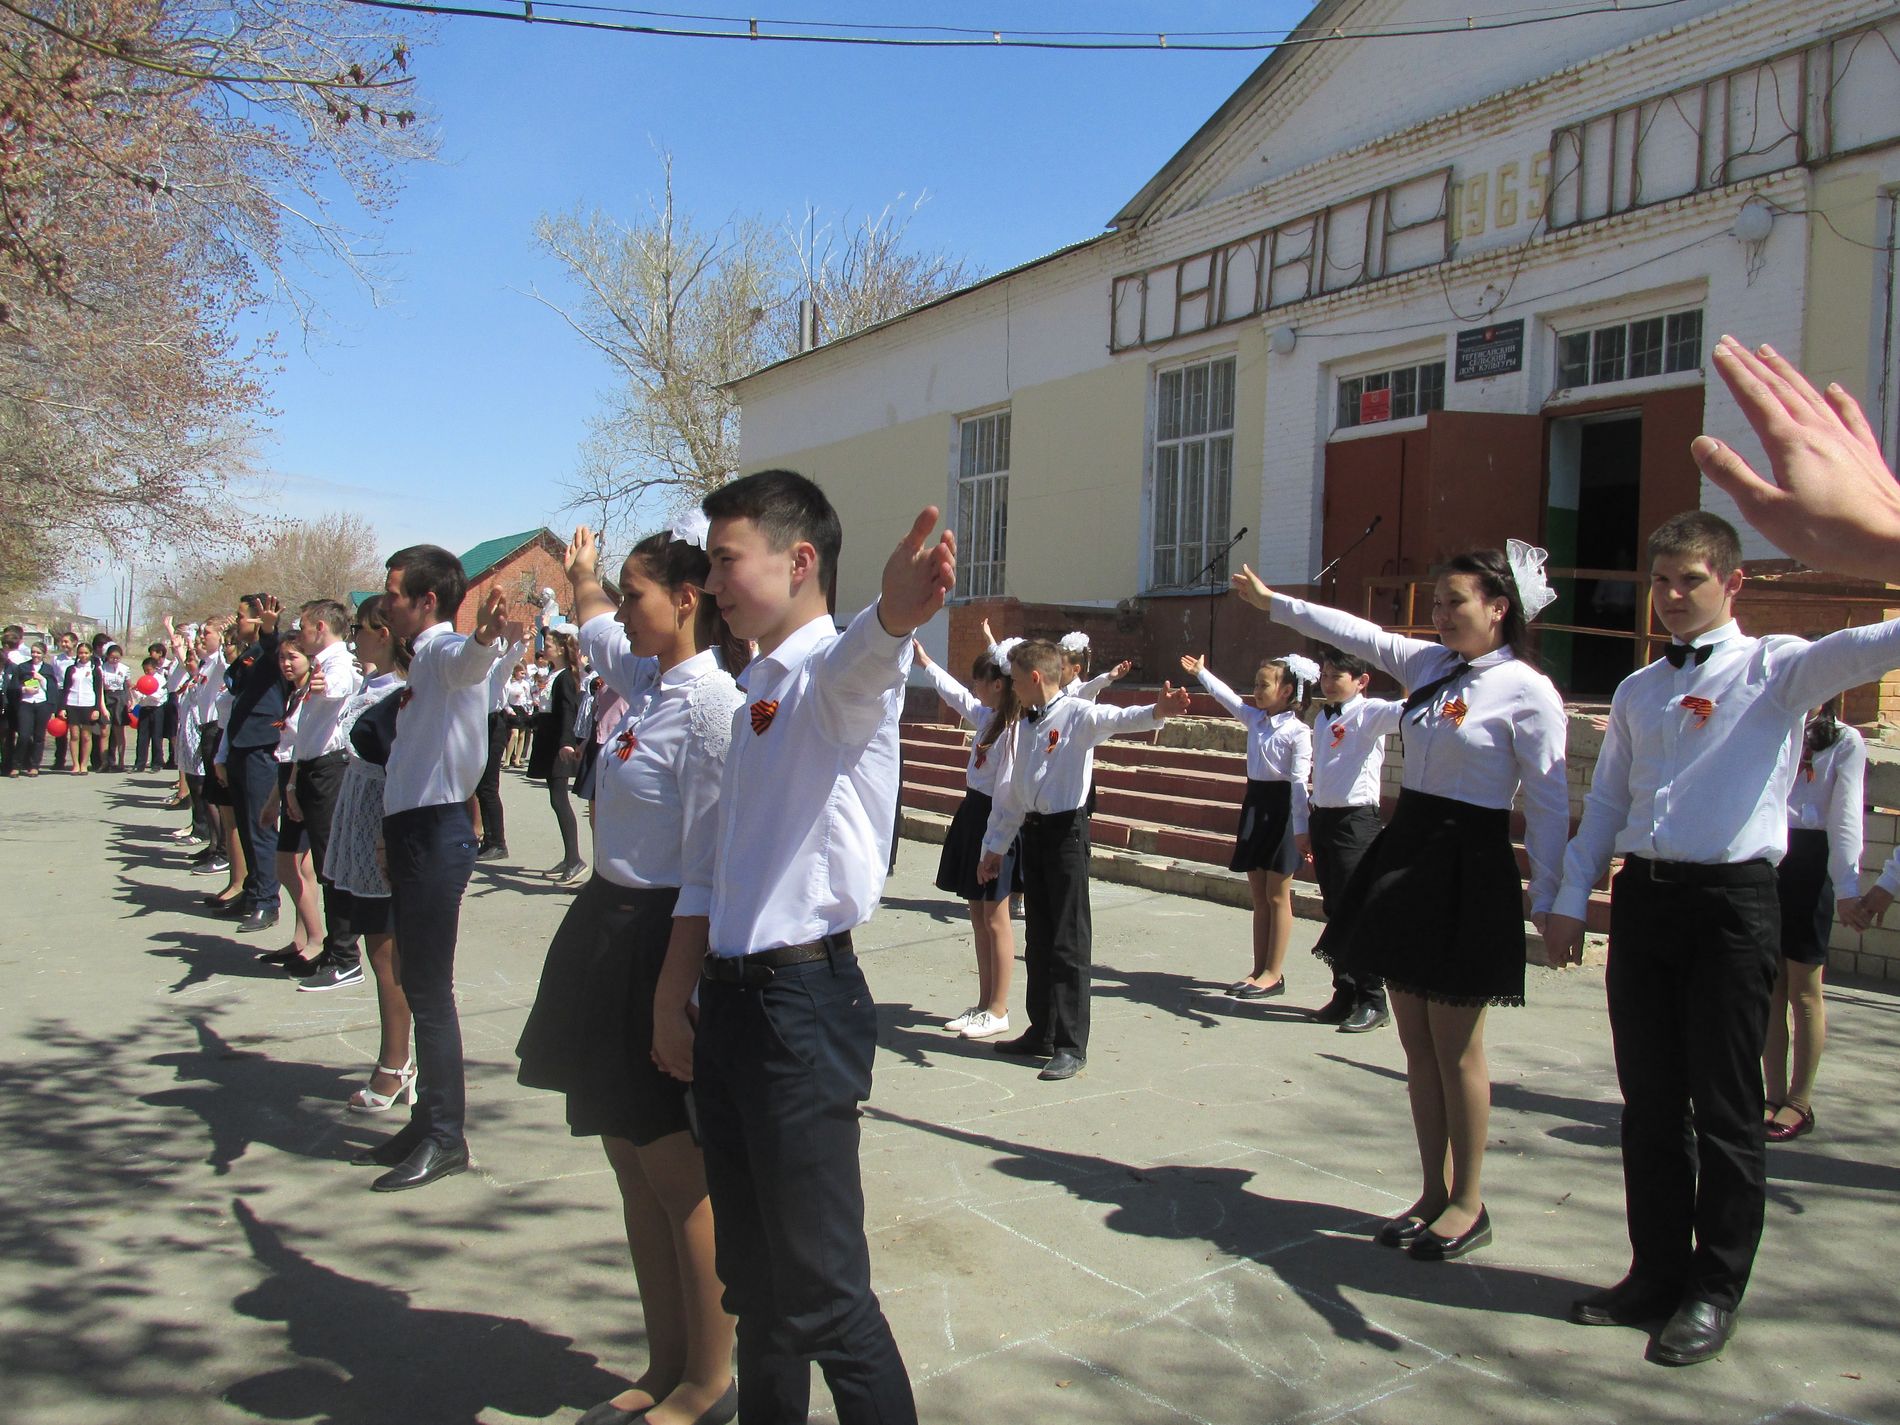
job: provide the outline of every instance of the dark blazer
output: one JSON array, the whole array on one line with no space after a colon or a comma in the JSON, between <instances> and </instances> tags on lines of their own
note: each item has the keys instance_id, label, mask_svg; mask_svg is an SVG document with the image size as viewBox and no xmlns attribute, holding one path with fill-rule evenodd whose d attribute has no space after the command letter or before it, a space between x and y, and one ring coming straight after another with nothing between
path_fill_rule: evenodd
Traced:
<instances>
[{"instance_id":1,"label":"dark blazer","mask_svg":"<svg viewBox=\"0 0 1900 1425\"><path fill-rule=\"evenodd\" d=\"M233 749L277 745L281 732L273 725L284 718L286 691L277 659L279 633L273 631L260 634L259 641L243 653L225 672L226 685L234 697L226 732Z\"/></svg>"},{"instance_id":2,"label":"dark blazer","mask_svg":"<svg viewBox=\"0 0 1900 1425\"><path fill-rule=\"evenodd\" d=\"M99 673L99 666L96 660L83 665L76 662L69 666L61 683L57 709L63 712L67 707L76 676L83 672L90 675L94 696L94 706L103 719L106 714L103 681Z\"/></svg>"}]
</instances>

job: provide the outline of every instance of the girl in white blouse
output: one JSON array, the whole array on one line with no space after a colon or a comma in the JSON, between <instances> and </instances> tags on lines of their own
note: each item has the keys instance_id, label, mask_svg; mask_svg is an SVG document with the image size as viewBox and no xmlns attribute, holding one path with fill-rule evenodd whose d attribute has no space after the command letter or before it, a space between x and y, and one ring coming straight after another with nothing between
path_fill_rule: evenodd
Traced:
<instances>
[{"instance_id":1,"label":"girl in white blouse","mask_svg":"<svg viewBox=\"0 0 1900 1425\"><path fill-rule=\"evenodd\" d=\"M996 787L1008 778L1014 727L1021 712L1009 675L1006 649L996 645L975 658L967 688L930 660L921 643L913 640L914 661L928 676L944 701L975 729L966 768L966 794L947 831L935 884L966 901L974 934L979 986L977 1002L943 1024L945 1030L972 1039L990 1038L1009 1031L1008 1000L1015 955L1008 898L1020 889L1015 845L1004 854L1000 874L988 881L978 880L977 871Z\"/></svg>"},{"instance_id":2,"label":"girl in white blouse","mask_svg":"<svg viewBox=\"0 0 1900 1425\"><path fill-rule=\"evenodd\" d=\"M106 731L105 714L105 694L91 646L81 642L75 652L75 661L68 667L63 682L61 705L61 714L68 726L72 756L70 767L73 775L88 775L89 759L100 752Z\"/></svg>"},{"instance_id":3,"label":"girl in white blouse","mask_svg":"<svg viewBox=\"0 0 1900 1425\"><path fill-rule=\"evenodd\" d=\"M1763 1063L1768 1141L1785 1142L1803 1136L1814 1128L1812 1092L1826 1036L1823 979L1830 930L1837 911L1845 924L1853 925L1858 914L1859 868L1863 836L1865 743L1855 729L1838 721L1839 697L1812 712L1805 729L1801 760L1788 794L1788 850L1776 869L1781 911L1781 957L1772 998Z\"/></svg>"},{"instance_id":4,"label":"girl in white blouse","mask_svg":"<svg viewBox=\"0 0 1900 1425\"><path fill-rule=\"evenodd\" d=\"M1181 664L1231 714L1248 728L1248 780L1229 869L1247 874L1253 909L1251 973L1229 989L1233 998L1247 1000L1284 995L1284 967L1293 925L1291 883L1301 860L1295 828L1305 824L1307 785L1312 766L1312 731L1303 719L1320 672L1314 661L1297 654L1262 662L1255 676L1251 705L1207 667L1205 656L1182 655Z\"/></svg>"},{"instance_id":5,"label":"girl in white blouse","mask_svg":"<svg viewBox=\"0 0 1900 1425\"><path fill-rule=\"evenodd\" d=\"M1268 611L1276 622L1368 660L1411 691L1401 722L1404 751L1402 792L1392 820L1368 851L1320 940L1318 954L1386 979L1407 1064L1408 1088L1423 1177L1419 1199L1378 1234L1379 1242L1427 1260L1451 1259L1489 1243L1492 1230L1480 1187L1491 1090L1482 1038L1486 1006L1522 1004L1526 939L1518 872L1510 840L1509 809L1522 788L1532 908L1540 927L1558 888L1569 825L1565 762L1566 720L1560 696L1549 679L1521 657L1529 619L1550 597L1541 575L1542 552L1512 543L1517 567L1498 551L1480 551L1451 559L1435 585L1431 615L1440 643L1395 636L1362 619L1272 593L1248 567L1231 582L1244 600Z\"/></svg>"},{"instance_id":6,"label":"girl in white blouse","mask_svg":"<svg viewBox=\"0 0 1900 1425\"><path fill-rule=\"evenodd\" d=\"M620 570L618 607L600 583L596 535L578 528L566 558L582 646L603 681L624 699L625 709L598 759L595 873L578 894L551 943L535 1002L517 1048L522 1084L564 1092L571 1133L599 1137L618 1183L652 1351L646 1369L627 1390L588 1413L601 1419L631 1420L663 1401L688 1420L728 1420L732 1414L733 1321L722 1309L703 1159L690 1126L687 1085L660 1071L654 1052L656 991L663 975L697 975L706 942L710 902L680 888L711 881L723 767L742 699L733 677L747 656L703 588L710 571L702 525L682 523L637 544Z\"/></svg>"}]
</instances>

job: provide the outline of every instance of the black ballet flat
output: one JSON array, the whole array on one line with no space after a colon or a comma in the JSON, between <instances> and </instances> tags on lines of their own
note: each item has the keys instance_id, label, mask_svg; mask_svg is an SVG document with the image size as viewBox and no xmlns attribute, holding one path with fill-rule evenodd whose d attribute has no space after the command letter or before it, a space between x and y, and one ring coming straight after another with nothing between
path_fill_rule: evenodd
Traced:
<instances>
[{"instance_id":1,"label":"black ballet flat","mask_svg":"<svg viewBox=\"0 0 1900 1425\"><path fill-rule=\"evenodd\" d=\"M1397 1249L1408 1247L1428 1230L1428 1224L1418 1217L1404 1217L1390 1220L1380 1230L1375 1239L1379 1246Z\"/></svg>"},{"instance_id":2,"label":"black ballet flat","mask_svg":"<svg viewBox=\"0 0 1900 1425\"><path fill-rule=\"evenodd\" d=\"M1459 1236L1447 1238L1427 1228L1408 1247L1409 1254L1416 1260L1439 1261L1453 1260L1490 1244L1493 1236L1487 1208L1481 1205L1480 1213L1471 1228Z\"/></svg>"}]
</instances>

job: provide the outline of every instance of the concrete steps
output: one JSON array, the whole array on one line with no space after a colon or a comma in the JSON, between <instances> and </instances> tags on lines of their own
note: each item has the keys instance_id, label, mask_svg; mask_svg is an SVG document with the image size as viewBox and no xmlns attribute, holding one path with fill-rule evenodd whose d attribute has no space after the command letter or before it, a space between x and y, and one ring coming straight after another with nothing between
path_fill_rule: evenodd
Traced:
<instances>
[{"instance_id":1,"label":"concrete steps","mask_svg":"<svg viewBox=\"0 0 1900 1425\"><path fill-rule=\"evenodd\" d=\"M1096 750L1097 811L1091 826L1096 875L1240 905L1248 904L1245 876L1226 870L1247 778L1244 752L1157 746L1153 734L1111 740ZM938 842L963 797L968 746L966 730L948 723L905 722L902 729L903 785L904 834ZM1295 895L1296 912L1312 918L1322 918L1310 871L1302 868ZM1587 924L1592 933L1608 933L1607 889L1600 885L1592 898ZM1521 843L1523 817L1514 811L1511 826L1520 875L1528 876L1528 857ZM1541 940L1533 957L1541 958Z\"/></svg>"}]
</instances>

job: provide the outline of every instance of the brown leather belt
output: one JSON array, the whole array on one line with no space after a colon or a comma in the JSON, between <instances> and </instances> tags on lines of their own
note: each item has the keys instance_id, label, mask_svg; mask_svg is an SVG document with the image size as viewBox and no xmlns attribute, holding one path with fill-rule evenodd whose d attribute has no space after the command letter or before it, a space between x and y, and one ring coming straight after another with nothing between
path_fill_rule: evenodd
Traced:
<instances>
[{"instance_id":1,"label":"brown leather belt","mask_svg":"<svg viewBox=\"0 0 1900 1425\"><path fill-rule=\"evenodd\" d=\"M852 935L847 931L808 943L735 956L707 955L702 964L702 977L709 981L745 985L756 985L770 980L779 969L828 959L838 953L852 953Z\"/></svg>"}]
</instances>

